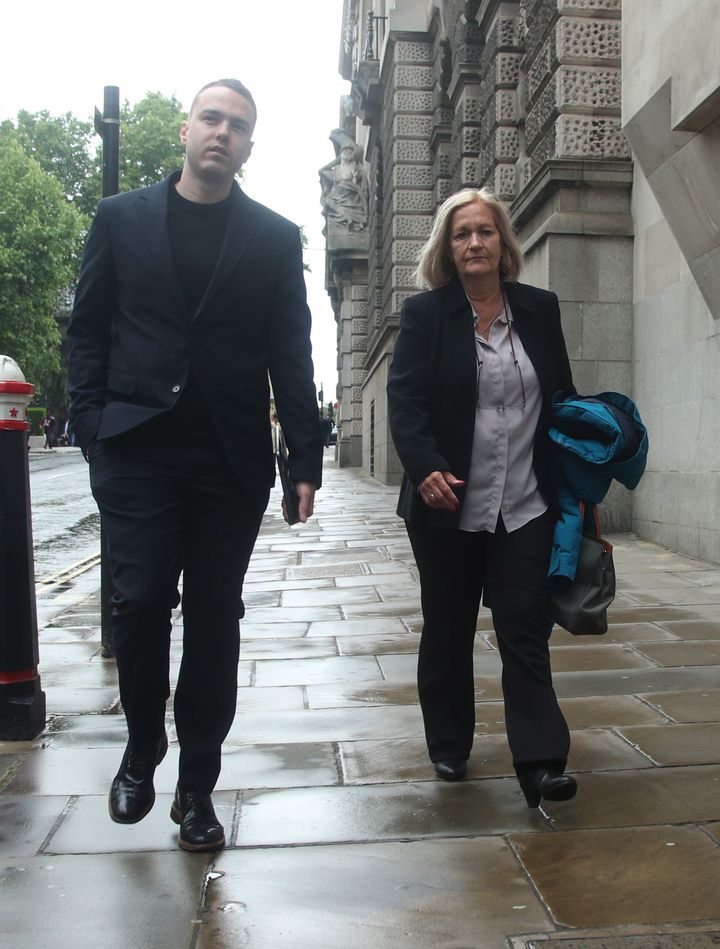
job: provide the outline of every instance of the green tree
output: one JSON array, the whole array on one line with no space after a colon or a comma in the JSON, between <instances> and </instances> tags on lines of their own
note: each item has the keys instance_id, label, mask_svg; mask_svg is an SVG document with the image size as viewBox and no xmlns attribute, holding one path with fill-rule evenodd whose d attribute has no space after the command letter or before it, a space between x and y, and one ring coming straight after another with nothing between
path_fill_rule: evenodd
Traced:
<instances>
[{"instance_id":1,"label":"green tree","mask_svg":"<svg viewBox=\"0 0 720 949\"><path fill-rule=\"evenodd\" d=\"M14 136L2 134L0 138L0 352L12 356L18 363L29 381L42 391L57 390L60 372L60 338L55 318L62 292L74 282L84 229L84 218L68 201L61 183L46 173L37 161L26 153Z\"/></svg>"},{"instance_id":2,"label":"green tree","mask_svg":"<svg viewBox=\"0 0 720 949\"><path fill-rule=\"evenodd\" d=\"M173 95L169 98L158 92L148 92L143 99L131 107L126 100L122 107L120 121L120 186L123 191L154 184L182 166L185 150L179 140L180 126L187 115L181 104Z\"/></svg>"},{"instance_id":3,"label":"green tree","mask_svg":"<svg viewBox=\"0 0 720 949\"><path fill-rule=\"evenodd\" d=\"M14 131L17 140L25 152L36 160L42 169L61 183L66 197L79 210L87 216L92 214L101 192L101 164L96 141L91 123L80 120L69 112L59 116L52 116L46 111L32 113L22 110L17 115ZM7 132L9 123L3 123Z\"/></svg>"}]
</instances>

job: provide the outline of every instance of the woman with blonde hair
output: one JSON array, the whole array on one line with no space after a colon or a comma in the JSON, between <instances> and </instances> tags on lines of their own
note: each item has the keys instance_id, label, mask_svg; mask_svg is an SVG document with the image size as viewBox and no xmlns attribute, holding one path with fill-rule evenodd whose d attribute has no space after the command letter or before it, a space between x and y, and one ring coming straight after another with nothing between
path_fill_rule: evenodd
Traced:
<instances>
[{"instance_id":1,"label":"woman with blonde hair","mask_svg":"<svg viewBox=\"0 0 720 949\"><path fill-rule=\"evenodd\" d=\"M553 394L574 391L557 298L554 293L517 282L522 264L522 252L503 204L487 189L466 189L448 198L438 210L430 236L418 259L417 282L428 290L404 300L388 385L390 431L405 471L397 511L404 518L419 571L424 622L418 660L418 688L430 758L439 777L454 781L465 777L474 735L473 647L480 601L491 610L501 659L506 726L514 768L529 807L537 807L542 799L566 800L574 796L577 782L564 772L571 738L552 685L548 641L551 626L545 608L545 586L556 516L556 500L550 479L547 423Z\"/></svg>"}]
</instances>

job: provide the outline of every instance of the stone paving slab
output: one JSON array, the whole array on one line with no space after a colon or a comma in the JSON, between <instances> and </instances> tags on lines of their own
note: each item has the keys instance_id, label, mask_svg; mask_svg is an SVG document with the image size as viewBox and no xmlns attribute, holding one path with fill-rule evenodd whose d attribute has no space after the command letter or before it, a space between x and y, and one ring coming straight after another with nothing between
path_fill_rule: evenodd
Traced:
<instances>
[{"instance_id":1,"label":"stone paving slab","mask_svg":"<svg viewBox=\"0 0 720 949\"><path fill-rule=\"evenodd\" d=\"M536 835L511 835L510 839L557 925L573 927L606 926L610 924L688 922L704 919L720 918L720 848L696 827L658 826L645 828L607 829ZM568 870L572 867L572 885L568 885Z\"/></svg>"},{"instance_id":2,"label":"stone paving slab","mask_svg":"<svg viewBox=\"0 0 720 949\"><path fill-rule=\"evenodd\" d=\"M207 873L207 860L201 856L176 852L154 853L35 857L0 868L0 889L3 895L0 917L3 949L116 949L188 946L190 936L199 925L198 911Z\"/></svg>"},{"instance_id":3,"label":"stone paving slab","mask_svg":"<svg viewBox=\"0 0 720 949\"><path fill-rule=\"evenodd\" d=\"M506 933L551 929L541 902L502 838L480 838L305 848L281 848L224 853L216 860L208 886L197 949L250 945L255 949L341 949L397 949L398 945L415 949L461 949L503 949Z\"/></svg>"}]
</instances>

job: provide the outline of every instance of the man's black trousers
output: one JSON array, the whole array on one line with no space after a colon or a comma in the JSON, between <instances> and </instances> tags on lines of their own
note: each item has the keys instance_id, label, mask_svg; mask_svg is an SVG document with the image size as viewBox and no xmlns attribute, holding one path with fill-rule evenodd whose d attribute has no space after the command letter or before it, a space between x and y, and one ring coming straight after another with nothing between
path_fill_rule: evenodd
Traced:
<instances>
[{"instance_id":1,"label":"man's black trousers","mask_svg":"<svg viewBox=\"0 0 720 949\"><path fill-rule=\"evenodd\" d=\"M409 524L407 529L420 574L424 622L418 660L418 686L430 758L434 761L468 759L473 742L475 720L473 650L480 599L491 609L502 665L502 679L507 737L518 774L542 761L564 768L569 748L569 731L553 690L548 643L550 627L545 605L545 587L555 521L548 512L509 534L500 519L496 532L472 532Z\"/></svg>"},{"instance_id":2,"label":"man's black trousers","mask_svg":"<svg viewBox=\"0 0 720 949\"><path fill-rule=\"evenodd\" d=\"M121 701L127 720L130 741L138 751L154 747L164 727L165 706L171 690L169 677L171 613L180 601L178 582L182 571L183 648L174 699L175 722L180 749L179 785L209 794L219 777L221 745L232 723L236 707L239 622L244 613L242 585L270 491L243 484L230 469L212 431L186 439L159 434L157 428L151 433L140 430L94 443L90 451L91 486L101 514L115 590L111 613Z\"/></svg>"}]
</instances>

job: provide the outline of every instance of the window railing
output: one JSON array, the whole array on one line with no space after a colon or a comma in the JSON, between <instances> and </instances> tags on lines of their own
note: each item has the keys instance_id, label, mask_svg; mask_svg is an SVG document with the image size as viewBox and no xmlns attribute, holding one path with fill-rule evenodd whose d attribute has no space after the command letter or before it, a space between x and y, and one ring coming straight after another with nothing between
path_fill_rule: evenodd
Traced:
<instances>
[{"instance_id":1,"label":"window railing","mask_svg":"<svg viewBox=\"0 0 720 949\"><path fill-rule=\"evenodd\" d=\"M382 46L384 39L387 17L376 16L371 10L367 15L367 19L364 50L363 57L365 61L379 60L379 52Z\"/></svg>"}]
</instances>

